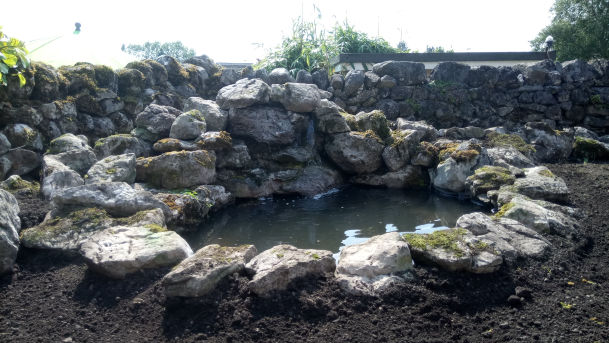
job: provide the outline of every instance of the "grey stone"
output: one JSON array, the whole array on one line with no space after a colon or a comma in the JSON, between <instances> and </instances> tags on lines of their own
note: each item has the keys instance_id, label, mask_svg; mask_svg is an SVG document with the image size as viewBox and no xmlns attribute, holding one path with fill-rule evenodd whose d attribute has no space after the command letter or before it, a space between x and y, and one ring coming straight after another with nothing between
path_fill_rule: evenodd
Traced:
<instances>
[{"instance_id":1,"label":"grey stone","mask_svg":"<svg viewBox=\"0 0 609 343\"><path fill-rule=\"evenodd\" d=\"M158 138L168 137L172 125L177 116L181 115L181 111L170 106L163 106L152 104L150 104L141 112L137 116L135 122L136 126L146 130Z\"/></svg>"},{"instance_id":2,"label":"grey stone","mask_svg":"<svg viewBox=\"0 0 609 343\"><path fill-rule=\"evenodd\" d=\"M524 169L525 177L516 179L516 180L513 186L508 188L515 192L526 196L535 199L545 200L557 202L568 202L569 191L563 179L562 178L555 176L547 167L541 166L538 167Z\"/></svg>"},{"instance_id":3,"label":"grey stone","mask_svg":"<svg viewBox=\"0 0 609 343\"><path fill-rule=\"evenodd\" d=\"M374 73L382 77L388 75L396 79L401 86L418 85L425 83L427 78L426 75L424 63L418 63L403 61L385 61L387 62L378 63L373 66Z\"/></svg>"},{"instance_id":4,"label":"grey stone","mask_svg":"<svg viewBox=\"0 0 609 343\"><path fill-rule=\"evenodd\" d=\"M282 85L276 84L273 85L271 91L271 100L282 104L286 110L297 112L310 112L314 110L320 102L320 97L319 90L316 85L312 84L294 83L289 82Z\"/></svg>"},{"instance_id":5,"label":"grey stone","mask_svg":"<svg viewBox=\"0 0 609 343\"><path fill-rule=\"evenodd\" d=\"M289 283L300 278L313 278L322 276L334 272L335 268L335 261L330 251L323 250L303 249L299 249L290 245L279 245L262 252L246 264L246 268L255 272L254 276L248 284L250 290L259 296L269 296L272 292L286 289Z\"/></svg>"},{"instance_id":6,"label":"grey stone","mask_svg":"<svg viewBox=\"0 0 609 343\"><path fill-rule=\"evenodd\" d=\"M157 208L160 208L166 216L170 214L170 209L162 202L156 199L148 192L137 191L130 187L127 183L121 182L107 182L103 183L97 183L68 188L58 191L52 199L53 206L59 210L69 207L97 207L105 209L109 214L117 216L129 216L141 211Z\"/></svg>"},{"instance_id":7,"label":"grey stone","mask_svg":"<svg viewBox=\"0 0 609 343\"><path fill-rule=\"evenodd\" d=\"M150 144L146 142L128 134L118 134L97 140L94 145L94 151L98 159L110 156L130 153L134 153L137 157L148 156L153 147Z\"/></svg>"},{"instance_id":8,"label":"grey stone","mask_svg":"<svg viewBox=\"0 0 609 343\"><path fill-rule=\"evenodd\" d=\"M63 189L83 185L85 180L76 172L58 160L52 155L43 156L42 171L42 186L41 188L43 195L46 199L50 199L59 191Z\"/></svg>"},{"instance_id":9,"label":"grey stone","mask_svg":"<svg viewBox=\"0 0 609 343\"><path fill-rule=\"evenodd\" d=\"M186 100L184 104L184 111L188 111L194 109L199 110L204 118L207 125L207 130L212 131L220 131L225 129L226 127L228 117L228 113L220 108L216 102L209 100L205 100L201 98L195 97L191 97Z\"/></svg>"},{"instance_id":10,"label":"grey stone","mask_svg":"<svg viewBox=\"0 0 609 343\"><path fill-rule=\"evenodd\" d=\"M354 95L364 84L365 79L364 72L357 70L350 70L346 75L344 80L344 84L343 91L345 96L348 97Z\"/></svg>"},{"instance_id":11,"label":"grey stone","mask_svg":"<svg viewBox=\"0 0 609 343\"><path fill-rule=\"evenodd\" d=\"M227 86L219 90L216 100L217 104L223 109L236 108L243 108L258 104L264 104L269 102L271 87L259 79L243 79L236 82L235 84Z\"/></svg>"},{"instance_id":12,"label":"grey stone","mask_svg":"<svg viewBox=\"0 0 609 343\"><path fill-rule=\"evenodd\" d=\"M236 247L222 247L216 244L212 244L202 248L173 268L171 272L164 276L161 282L165 289L166 295L170 297L199 297L204 296L214 290L220 281L233 274L241 272L245 266L257 253L256 248L252 245L244 245Z\"/></svg>"},{"instance_id":13,"label":"grey stone","mask_svg":"<svg viewBox=\"0 0 609 343\"><path fill-rule=\"evenodd\" d=\"M410 130L419 131L423 134L420 140L431 141L435 141L438 135L438 131L432 126L428 124L424 121L409 121L403 118L397 118L397 130Z\"/></svg>"},{"instance_id":14,"label":"grey stone","mask_svg":"<svg viewBox=\"0 0 609 343\"><path fill-rule=\"evenodd\" d=\"M289 82L295 82L295 81L292 77L287 69L283 68L275 68L268 74L269 84L283 84Z\"/></svg>"},{"instance_id":15,"label":"grey stone","mask_svg":"<svg viewBox=\"0 0 609 343\"><path fill-rule=\"evenodd\" d=\"M56 160L62 163L79 174L84 175L88 171L91 166L97 162L97 159L95 154L90 148L85 150L72 150L56 154L50 154L44 156L51 156Z\"/></svg>"},{"instance_id":16,"label":"grey stone","mask_svg":"<svg viewBox=\"0 0 609 343\"><path fill-rule=\"evenodd\" d=\"M103 159L94 164L87 172L88 177L84 180L86 184L100 182L125 182L131 184L135 182L136 172L136 161L135 154L131 153L129 154L109 156Z\"/></svg>"},{"instance_id":17,"label":"grey stone","mask_svg":"<svg viewBox=\"0 0 609 343\"><path fill-rule=\"evenodd\" d=\"M206 124L205 120L200 111L196 110L191 110L187 112L179 115L175 120L171 126L169 137L172 138L184 140L193 140L206 131Z\"/></svg>"},{"instance_id":18,"label":"grey stone","mask_svg":"<svg viewBox=\"0 0 609 343\"><path fill-rule=\"evenodd\" d=\"M19 147L40 152L43 148L42 137L38 131L25 124L8 124L2 131L3 135L10 143L9 147ZM5 146L3 147L8 151L5 144L0 143Z\"/></svg>"},{"instance_id":19,"label":"grey stone","mask_svg":"<svg viewBox=\"0 0 609 343\"><path fill-rule=\"evenodd\" d=\"M146 227L138 227L116 226L98 232L81 245L80 253L85 259L90 268L95 271L112 278L123 278L128 274L144 269L173 266L194 253L187 242L174 232L170 231L158 232Z\"/></svg>"},{"instance_id":20,"label":"grey stone","mask_svg":"<svg viewBox=\"0 0 609 343\"><path fill-rule=\"evenodd\" d=\"M0 156L4 154L9 151L11 147L11 143L10 142L4 134L0 133Z\"/></svg>"},{"instance_id":21,"label":"grey stone","mask_svg":"<svg viewBox=\"0 0 609 343\"><path fill-rule=\"evenodd\" d=\"M290 114L279 108L267 106L257 106L243 109L235 108L231 109L229 113L229 122L230 120L229 131L232 136L248 138L260 143L273 144L290 144L296 139L295 134L295 129L292 123Z\"/></svg>"},{"instance_id":22,"label":"grey stone","mask_svg":"<svg viewBox=\"0 0 609 343\"><path fill-rule=\"evenodd\" d=\"M342 180L340 173L337 171L326 167L318 166L308 166L302 169L302 173L293 181L285 184L281 186L281 190L286 193L295 193L307 196L313 196L328 191L328 190L341 184Z\"/></svg>"},{"instance_id":23,"label":"grey stone","mask_svg":"<svg viewBox=\"0 0 609 343\"><path fill-rule=\"evenodd\" d=\"M26 149L16 148L10 150L3 156L6 160L10 162L11 168L9 172L10 174L19 175L24 175L29 173L39 167L41 162L40 156L36 152Z\"/></svg>"},{"instance_id":24,"label":"grey stone","mask_svg":"<svg viewBox=\"0 0 609 343\"><path fill-rule=\"evenodd\" d=\"M382 152L385 146L376 137L372 137L361 133L350 132L333 135L325 145L325 150L330 158L345 172L358 174L371 173L381 167L382 163Z\"/></svg>"},{"instance_id":25,"label":"grey stone","mask_svg":"<svg viewBox=\"0 0 609 343\"><path fill-rule=\"evenodd\" d=\"M317 124L317 130L322 133L331 134L349 132L350 129L345 119L340 113L344 113L340 107L333 102L323 99L325 100L321 100L314 112L314 114Z\"/></svg>"},{"instance_id":26,"label":"grey stone","mask_svg":"<svg viewBox=\"0 0 609 343\"><path fill-rule=\"evenodd\" d=\"M137 165L137 171L136 180L146 182L154 186L170 189L187 187L205 184L213 183L216 175L215 168L216 157L214 151L197 150L199 151L190 151L170 152L157 156L145 158L139 158L136 163Z\"/></svg>"},{"instance_id":27,"label":"grey stone","mask_svg":"<svg viewBox=\"0 0 609 343\"><path fill-rule=\"evenodd\" d=\"M378 187L381 186L389 188L396 188L400 189L404 188L409 189L419 189L428 184L426 175L423 172L421 167L417 166L408 165L404 168L396 171L391 171L384 174L367 174L354 176L350 180L351 183L359 184Z\"/></svg>"},{"instance_id":28,"label":"grey stone","mask_svg":"<svg viewBox=\"0 0 609 343\"><path fill-rule=\"evenodd\" d=\"M341 91L343 90L344 82L344 78L342 75L338 74L333 74L330 79L330 86L336 91Z\"/></svg>"},{"instance_id":29,"label":"grey stone","mask_svg":"<svg viewBox=\"0 0 609 343\"><path fill-rule=\"evenodd\" d=\"M0 189L0 274L12 272L14 263L16 259L20 243L19 238L19 232L21 229L21 222L18 215L20 210L18 203L14 196L5 190Z\"/></svg>"},{"instance_id":30,"label":"grey stone","mask_svg":"<svg viewBox=\"0 0 609 343\"><path fill-rule=\"evenodd\" d=\"M78 136L68 133L52 140L49 144L47 153L52 154L57 154L74 150L90 150L87 139L82 136Z\"/></svg>"},{"instance_id":31,"label":"grey stone","mask_svg":"<svg viewBox=\"0 0 609 343\"><path fill-rule=\"evenodd\" d=\"M218 152L217 165L218 168L244 168L250 164L252 160L246 145L241 143L233 145L231 149L227 151Z\"/></svg>"},{"instance_id":32,"label":"grey stone","mask_svg":"<svg viewBox=\"0 0 609 343\"><path fill-rule=\"evenodd\" d=\"M342 249L336 269L335 275L340 286L349 293L375 295L381 292L391 285L397 283L404 282L404 274L413 268L409 246L396 231L382 235L375 236L363 243L347 246Z\"/></svg>"},{"instance_id":33,"label":"grey stone","mask_svg":"<svg viewBox=\"0 0 609 343\"><path fill-rule=\"evenodd\" d=\"M296 76L296 82L299 83L313 84L313 80L312 76L308 71L304 70L299 70Z\"/></svg>"},{"instance_id":34,"label":"grey stone","mask_svg":"<svg viewBox=\"0 0 609 343\"><path fill-rule=\"evenodd\" d=\"M459 84L464 84L468 79L470 71L470 66L463 64L455 62L442 62L437 65L433 70L431 74L431 80L438 82L454 83Z\"/></svg>"}]
</instances>

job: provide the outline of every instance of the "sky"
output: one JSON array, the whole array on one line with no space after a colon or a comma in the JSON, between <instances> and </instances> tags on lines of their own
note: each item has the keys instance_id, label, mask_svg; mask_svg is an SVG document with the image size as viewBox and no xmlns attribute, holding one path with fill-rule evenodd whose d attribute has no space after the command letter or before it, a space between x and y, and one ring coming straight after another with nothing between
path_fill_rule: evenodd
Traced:
<instances>
[{"instance_id":1,"label":"sky","mask_svg":"<svg viewBox=\"0 0 609 343\"><path fill-rule=\"evenodd\" d=\"M57 65L86 61L121 67L133 58L121 52L121 44L141 44L147 41L169 42L179 40L196 51L197 55L206 54L217 62L254 62L280 43L282 38L291 32L292 22L301 16L310 21L316 20L328 30L337 22L342 23L345 19L359 31L363 31L372 37L382 36L394 47L403 39L411 50L425 51L426 46L439 46L459 52L531 51L529 43L552 20L550 9L555 0L378 0L372 1L348 0L318 1L306 0L257 0L185 1L181 0L163 1L116 0L93 1L30 0L24 15L4 15L0 22L6 35L24 40L34 59ZM75 21L81 23L81 34L73 35Z\"/></svg>"}]
</instances>

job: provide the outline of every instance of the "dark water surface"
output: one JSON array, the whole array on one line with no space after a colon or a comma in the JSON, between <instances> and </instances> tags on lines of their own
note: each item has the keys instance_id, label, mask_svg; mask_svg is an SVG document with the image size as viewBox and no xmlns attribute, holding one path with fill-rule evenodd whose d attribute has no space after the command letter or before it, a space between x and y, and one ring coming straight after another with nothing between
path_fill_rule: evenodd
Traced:
<instances>
[{"instance_id":1,"label":"dark water surface","mask_svg":"<svg viewBox=\"0 0 609 343\"><path fill-rule=\"evenodd\" d=\"M425 233L448 227L453 227L462 214L483 210L472 202L443 197L426 191L410 191L366 188L352 186L341 190L335 190L313 198L293 197L275 197L243 202L214 214L196 232L185 237L195 250L206 245L215 243L226 246L245 244L254 244L259 252L276 245L286 243L301 248L323 249L338 253L341 247L362 242L372 236L392 231Z\"/></svg>"}]
</instances>

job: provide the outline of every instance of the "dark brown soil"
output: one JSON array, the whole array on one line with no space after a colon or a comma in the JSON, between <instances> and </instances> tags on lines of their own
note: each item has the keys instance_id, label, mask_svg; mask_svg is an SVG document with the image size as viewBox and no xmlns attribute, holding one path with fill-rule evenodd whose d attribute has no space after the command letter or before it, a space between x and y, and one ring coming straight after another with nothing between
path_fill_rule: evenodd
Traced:
<instances>
[{"instance_id":1,"label":"dark brown soil","mask_svg":"<svg viewBox=\"0 0 609 343\"><path fill-rule=\"evenodd\" d=\"M91 273L80 258L41 251L22 249L18 258L15 274L0 277L0 342L39 342L57 341L92 342L232 341L311 342L486 342L490 341L557 342L609 342L609 165L593 164L549 165L552 171L565 179L572 193L571 203L585 211L580 232L569 237L549 236L555 248L546 259L523 262L490 275L476 275L443 272L431 267L417 266L415 279L406 285L397 287L380 299L345 295L332 280L303 280L286 292L279 293L269 299L259 299L246 290L247 275L230 278L213 294L203 299L185 301L167 300L157 282L168 270L157 270L133 275L124 280L110 280ZM30 221L45 212L44 204L20 199Z\"/></svg>"}]
</instances>

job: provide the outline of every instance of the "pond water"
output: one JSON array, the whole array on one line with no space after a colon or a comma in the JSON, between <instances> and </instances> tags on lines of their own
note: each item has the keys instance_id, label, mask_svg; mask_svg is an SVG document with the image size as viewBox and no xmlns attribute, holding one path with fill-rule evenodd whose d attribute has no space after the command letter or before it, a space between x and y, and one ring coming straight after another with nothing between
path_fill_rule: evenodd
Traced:
<instances>
[{"instance_id":1,"label":"pond water","mask_svg":"<svg viewBox=\"0 0 609 343\"><path fill-rule=\"evenodd\" d=\"M274 197L242 202L213 214L197 231L185 236L195 251L203 246L214 243L226 246L245 244L254 244L259 252L276 245L286 243L301 248L323 249L338 253L343 246L364 242L370 237L392 231L426 233L453 226L462 214L484 210L471 202L444 197L425 191L413 191L367 188L352 186L340 190L333 190L325 194L311 198L297 197Z\"/></svg>"}]
</instances>

